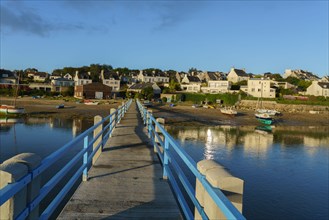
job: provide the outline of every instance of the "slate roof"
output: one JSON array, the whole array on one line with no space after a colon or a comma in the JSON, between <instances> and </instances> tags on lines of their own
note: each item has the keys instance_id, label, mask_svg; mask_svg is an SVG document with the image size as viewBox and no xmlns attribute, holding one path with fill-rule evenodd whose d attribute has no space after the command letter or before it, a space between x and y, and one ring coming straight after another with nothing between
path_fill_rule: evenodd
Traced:
<instances>
[{"instance_id":1,"label":"slate roof","mask_svg":"<svg viewBox=\"0 0 329 220\"><path fill-rule=\"evenodd\" d=\"M149 87L152 87L153 85L153 83L137 83L139 84L135 84L129 87L129 89L133 89L137 90L142 89Z\"/></svg>"},{"instance_id":2,"label":"slate roof","mask_svg":"<svg viewBox=\"0 0 329 220\"><path fill-rule=\"evenodd\" d=\"M328 89L329 89L329 83L325 82L318 82L318 84L321 88Z\"/></svg>"},{"instance_id":3,"label":"slate roof","mask_svg":"<svg viewBox=\"0 0 329 220\"><path fill-rule=\"evenodd\" d=\"M187 76L187 77L190 83L191 82L201 82L201 81L198 77L194 76Z\"/></svg>"},{"instance_id":4,"label":"slate roof","mask_svg":"<svg viewBox=\"0 0 329 220\"><path fill-rule=\"evenodd\" d=\"M248 77L248 75L244 70L238 69L234 69L234 72L239 76L244 77Z\"/></svg>"},{"instance_id":5,"label":"slate roof","mask_svg":"<svg viewBox=\"0 0 329 220\"><path fill-rule=\"evenodd\" d=\"M115 80L119 80L119 77L117 73L111 72L104 72L104 79L107 79L114 78Z\"/></svg>"}]
</instances>

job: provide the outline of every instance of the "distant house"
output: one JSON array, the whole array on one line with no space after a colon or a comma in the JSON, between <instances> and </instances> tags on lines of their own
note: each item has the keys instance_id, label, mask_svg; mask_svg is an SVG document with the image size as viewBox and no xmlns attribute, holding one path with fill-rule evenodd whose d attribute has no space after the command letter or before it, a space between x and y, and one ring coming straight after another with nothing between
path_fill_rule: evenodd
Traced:
<instances>
[{"instance_id":1,"label":"distant house","mask_svg":"<svg viewBox=\"0 0 329 220\"><path fill-rule=\"evenodd\" d=\"M46 80L49 76L49 74L45 72L30 72L26 75L28 75L28 77L33 79L33 81L38 82L45 82Z\"/></svg>"},{"instance_id":2,"label":"distant house","mask_svg":"<svg viewBox=\"0 0 329 220\"><path fill-rule=\"evenodd\" d=\"M104 70L102 70L101 73L101 79L104 85L106 85L112 88L112 91L119 91L120 89L120 80L118 75L116 74L118 73L110 72L104 72Z\"/></svg>"},{"instance_id":3,"label":"distant house","mask_svg":"<svg viewBox=\"0 0 329 220\"><path fill-rule=\"evenodd\" d=\"M312 81L312 83L307 89L305 94L308 95L320 96L329 97L329 82L326 82Z\"/></svg>"},{"instance_id":4,"label":"distant house","mask_svg":"<svg viewBox=\"0 0 329 220\"><path fill-rule=\"evenodd\" d=\"M30 83L29 86L30 89L40 90L48 92L51 92L52 91L52 87L50 83Z\"/></svg>"},{"instance_id":5,"label":"distant house","mask_svg":"<svg viewBox=\"0 0 329 220\"><path fill-rule=\"evenodd\" d=\"M232 68L231 69L227 76L227 80L231 82L235 83L246 80L246 81L250 78L248 74L244 70Z\"/></svg>"},{"instance_id":6,"label":"distant house","mask_svg":"<svg viewBox=\"0 0 329 220\"><path fill-rule=\"evenodd\" d=\"M181 87L183 91L189 92L193 93L200 92L202 82L201 81L198 77L194 76L185 75L181 82Z\"/></svg>"},{"instance_id":7,"label":"distant house","mask_svg":"<svg viewBox=\"0 0 329 220\"><path fill-rule=\"evenodd\" d=\"M73 80L73 78L71 74L67 73L62 77L69 80Z\"/></svg>"},{"instance_id":8,"label":"distant house","mask_svg":"<svg viewBox=\"0 0 329 220\"><path fill-rule=\"evenodd\" d=\"M323 82L329 82L329 76L326 76L322 77L320 81Z\"/></svg>"},{"instance_id":9,"label":"distant house","mask_svg":"<svg viewBox=\"0 0 329 220\"><path fill-rule=\"evenodd\" d=\"M135 84L131 86L127 89L127 92L141 93L142 90L148 87L152 87L153 89L153 91L154 95L158 95L161 94L161 90L159 86L155 83L138 83L136 84Z\"/></svg>"},{"instance_id":10,"label":"distant house","mask_svg":"<svg viewBox=\"0 0 329 220\"><path fill-rule=\"evenodd\" d=\"M15 84L17 83L17 79L14 73L8 70L0 69L0 83L3 84Z\"/></svg>"},{"instance_id":11,"label":"distant house","mask_svg":"<svg viewBox=\"0 0 329 220\"><path fill-rule=\"evenodd\" d=\"M210 93L214 94L221 93L227 93L229 90L231 86L231 83L229 81L225 80L209 80L208 83L208 87L201 87L201 91L204 93Z\"/></svg>"},{"instance_id":12,"label":"distant house","mask_svg":"<svg viewBox=\"0 0 329 220\"><path fill-rule=\"evenodd\" d=\"M292 77L304 80L312 81L315 80L319 80L320 78L312 73L310 72L299 69L297 70L286 69L284 74L283 77L284 78Z\"/></svg>"},{"instance_id":13,"label":"distant house","mask_svg":"<svg viewBox=\"0 0 329 220\"><path fill-rule=\"evenodd\" d=\"M89 74L85 72L78 73L80 72L78 71L77 70L74 78L74 81L76 86L89 84L92 83L92 79L91 79ZM65 79L65 76L64 77Z\"/></svg>"},{"instance_id":14,"label":"distant house","mask_svg":"<svg viewBox=\"0 0 329 220\"><path fill-rule=\"evenodd\" d=\"M145 71L141 70L138 76L138 80L141 82L148 82L165 83L169 83L169 77L163 72L156 72L154 71L150 73L148 73Z\"/></svg>"},{"instance_id":15,"label":"distant house","mask_svg":"<svg viewBox=\"0 0 329 220\"><path fill-rule=\"evenodd\" d=\"M68 91L70 87L74 86L74 81L72 80L67 79L63 78L55 78L57 79L52 79L51 82L51 87L52 85L51 91L54 92L64 92Z\"/></svg>"},{"instance_id":16,"label":"distant house","mask_svg":"<svg viewBox=\"0 0 329 220\"><path fill-rule=\"evenodd\" d=\"M62 78L62 77L61 73L57 72L53 73L52 73L49 78L50 78L50 80L61 78Z\"/></svg>"},{"instance_id":17,"label":"distant house","mask_svg":"<svg viewBox=\"0 0 329 220\"><path fill-rule=\"evenodd\" d=\"M207 71L202 73L200 79L206 81L206 82L213 81L224 80L226 78L224 73L218 72Z\"/></svg>"},{"instance_id":18,"label":"distant house","mask_svg":"<svg viewBox=\"0 0 329 220\"><path fill-rule=\"evenodd\" d=\"M254 97L271 98L275 98L276 96L276 89L271 87L272 80L265 79L253 78L254 79L249 79L247 85L248 86L247 93L252 96Z\"/></svg>"},{"instance_id":19,"label":"distant house","mask_svg":"<svg viewBox=\"0 0 329 220\"><path fill-rule=\"evenodd\" d=\"M111 87L107 86L102 83L98 82L94 82L96 83L92 83L81 85L76 85L74 89L74 96L75 98L84 99L107 99L111 97L111 93L112 91Z\"/></svg>"}]
</instances>

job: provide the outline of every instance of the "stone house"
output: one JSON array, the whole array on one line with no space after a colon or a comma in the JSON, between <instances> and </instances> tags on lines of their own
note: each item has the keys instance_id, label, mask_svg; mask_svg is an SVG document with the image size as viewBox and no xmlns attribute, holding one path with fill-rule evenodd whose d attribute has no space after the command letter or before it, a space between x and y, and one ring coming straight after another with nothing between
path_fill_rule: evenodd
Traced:
<instances>
[{"instance_id":1,"label":"stone house","mask_svg":"<svg viewBox=\"0 0 329 220\"><path fill-rule=\"evenodd\" d=\"M138 76L138 80L141 82L151 82L162 83L169 83L169 77L163 72L157 72L153 71L152 73L148 73L142 70L141 70Z\"/></svg>"},{"instance_id":2,"label":"stone house","mask_svg":"<svg viewBox=\"0 0 329 220\"><path fill-rule=\"evenodd\" d=\"M250 78L248 74L246 73L244 69L243 70L239 69L231 68L231 69L227 76L227 80L231 82L235 83L246 80L246 81Z\"/></svg>"},{"instance_id":3,"label":"stone house","mask_svg":"<svg viewBox=\"0 0 329 220\"><path fill-rule=\"evenodd\" d=\"M120 80L118 74L113 72L104 72L104 70L102 70L101 73L101 79L104 85L106 85L112 88L112 91L119 91L120 89Z\"/></svg>"},{"instance_id":4,"label":"stone house","mask_svg":"<svg viewBox=\"0 0 329 220\"><path fill-rule=\"evenodd\" d=\"M76 85L74 89L74 96L75 98L84 99L108 99L111 97L111 93L112 91L111 87L107 86L102 83L98 82L94 82L96 83L92 83L81 85Z\"/></svg>"},{"instance_id":5,"label":"stone house","mask_svg":"<svg viewBox=\"0 0 329 220\"><path fill-rule=\"evenodd\" d=\"M326 82L312 81L312 83L307 89L305 94L307 95L320 96L329 97L329 82Z\"/></svg>"},{"instance_id":6,"label":"stone house","mask_svg":"<svg viewBox=\"0 0 329 220\"><path fill-rule=\"evenodd\" d=\"M185 75L181 82L181 87L183 91L188 92L194 93L199 92L200 92L201 88L201 84L202 84L201 80L197 77L195 76Z\"/></svg>"},{"instance_id":7,"label":"stone house","mask_svg":"<svg viewBox=\"0 0 329 220\"><path fill-rule=\"evenodd\" d=\"M92 79L90 78L90 74L89 74L85 72L78 73L80 72L78 71L76 71L74 79L75 85L75 86L84 85L92 83ZM65 79L65 76L64 77Z\"/></svg>"},{"instance_id":8,"label":"stone house","mask_svg":"<svg viewBox=\"0 0 329 220\"><path fill-rule=\"evenodd\" d=\"M249 79L247 85L248 86L247 93L252 96L254 97L265 98L275 98L276 96L276 89L271 87L272 85L272 80L267 79L253 78L254 79Z\"/></svg>"}]
</instances>

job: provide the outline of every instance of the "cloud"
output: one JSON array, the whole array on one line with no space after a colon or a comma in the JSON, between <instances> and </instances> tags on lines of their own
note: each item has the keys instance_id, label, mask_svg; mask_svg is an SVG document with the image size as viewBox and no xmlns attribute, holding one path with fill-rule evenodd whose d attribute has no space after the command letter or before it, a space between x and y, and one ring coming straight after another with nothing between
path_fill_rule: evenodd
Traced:
<instances>
[{"instance_id":1,"label":"cloud","mask_svg":"<svg viewBox=\"0 0 329 220\"><path fill-rule=\"evenodd\" d=\"M44 21L40 16L32 11L26 10L19 10L13 11L6 7L2 5L1 6L1 30L4 31L4 29L9 29L10 31L17 32L17 31L30 33L35 34L41 36L46 36L53 29L53 25Z\"/></svg>"},{"instance_id":2,"label":"cloud","mask_svg":"<svg viewBox=\"0 0 329 220\"><path fill-rule=\"evenodd\" d=\"M20 5L13 10L9 7L3 6L5 5L0 5L1 9L1 18L0 22L1 26L1 32L6 33L16 33L21 32L42 37L46 37L55 32L62 31L85 31L89 32L100 31L107 31L107 27L99 25L95 25L91 26L86 24L83 22L68 22L54 21L48 20L40 15L36 11L22 5Z\"/></svg>"}]
</instances>

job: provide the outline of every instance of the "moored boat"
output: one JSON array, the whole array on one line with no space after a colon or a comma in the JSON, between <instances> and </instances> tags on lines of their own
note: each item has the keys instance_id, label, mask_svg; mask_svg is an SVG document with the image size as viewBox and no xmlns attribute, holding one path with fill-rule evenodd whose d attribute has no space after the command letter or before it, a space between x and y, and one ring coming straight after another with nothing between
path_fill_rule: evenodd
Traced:
<instances>
[{"instance_id":1,"label":"moored boat","mask_svg":"<svg viewBox=\"0 0 329 220\"><path fill-rule=\"evenodd\" d=\"M256 113L255 115L256 119L262 123L267 125L271 125L273 122L273 120L271 116L266 113Z\"/></svg>"},{"instance_id":2,"label":"moored boat","mask_svg":"<svg viewBox=\"0 0 329 220\"><path fill-rule=\"evenodd\" d=\"M25 111L25 109L20 107L17 107L13 105L1 105L0 108L0 113L8 115L6 114L13 114L11 115L19 114L23 114Z\"/></svg>"},{"instance_id":3,"label":"moored boat","mask_svg":"<svg viewBox=\"0 0 329 220\"><path fill-rule=\"evenodd\" d=\"M221 108L220 110L222 114L224 114L228 115L233 116L237 115L237 111L232 109L233 108Z\"/></svg>"}]
</instances>

